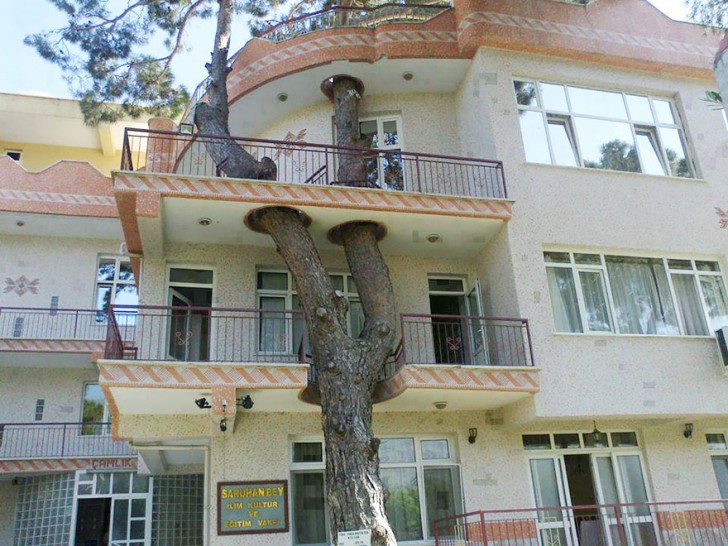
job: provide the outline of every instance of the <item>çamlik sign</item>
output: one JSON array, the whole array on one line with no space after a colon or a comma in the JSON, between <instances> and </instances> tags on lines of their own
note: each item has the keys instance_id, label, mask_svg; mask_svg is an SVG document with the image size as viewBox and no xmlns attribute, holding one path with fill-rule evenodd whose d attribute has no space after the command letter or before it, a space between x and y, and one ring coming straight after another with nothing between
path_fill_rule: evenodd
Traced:
<instances>
[{"instance_id":1,"label":"\u00e7amlik sign","mask_svg":"<svg viewBox=\"0 0 728 546\"><path fill-rule=\"evenodd\" d=\"M256 533L280 533L289 531L287 480L278 481L218 482L218 535L226 535Z\"/></svg>"}]
</instances>

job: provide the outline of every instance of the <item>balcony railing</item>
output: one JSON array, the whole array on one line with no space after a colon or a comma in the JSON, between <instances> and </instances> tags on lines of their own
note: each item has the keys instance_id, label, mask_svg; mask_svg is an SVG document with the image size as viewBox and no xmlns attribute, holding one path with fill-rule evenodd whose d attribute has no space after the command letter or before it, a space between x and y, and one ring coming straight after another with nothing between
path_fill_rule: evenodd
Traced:
<instances>
[{"instance_id":1,"label":"balcony railing","mask_svg":"<svg viewBox=\"0 0 728 546\"><path fill-rule=\"evenodd\" d=\"M12 423L0 424L0 460L21 459L34 459L88 457L134 456L137 452L129 446L127 442L116 441L110 436L111 423Z\"/></svg>"},{"instance_id":2,"label":"balcony railing","mask_svg":"<svg viewBox=\"0 0 728 546\"><path fill-rule=\"evenodd\" d=\"M102 311L83 309L46 309L15 307L0 307L0 339L41 340L104 340L106 335L106 313Z\"/></svg>"},{"instance_id":3,"label":"balcony railing","mask_svg":"<svg viewBox=\"0 0 728 546\"><path fill-rule=\"evenodd\" d=\"M277 165L277 182L318 186L341 185L338 180L338 165L343 162L361 161L364 165L364 179L358 183L362 186L377 189L482 198L507 198L502 162L498 161L370 148L348 148L322 144L233 137L219 137L204 135L184 135L178 133L128 128L125 131L121 170L185 176L218 177L225 176L224 165L217 165L207 151L207 145L218 144L226 140L233 140L257 159L268 157Z\"/></svg>"},{"instance_id":4,"label":"balcony railing","mask_svg":"<svg viewBox=\"0 0 728 546\"><path fill-rule=\"evenodd\" d=\"M558 507L481 511L436 520L433 525L436 546L600 546L725 546L728 542L728 500L661 503L645 503Z\"/></svg>"},{"instance_id":5,"label":"balcony railing","mask_svg":"<svg viewBox=\"0 0 728 546\"><path fill-rule=\"evenodd\" d=\"M522 319L478 317L473 316L429 315L423 314L403 314L401 318L404 360L407 364L424 365L467 365L523 367L533 366L533 354L528 320Z\"/></svg>"},{"instance_id":6,"label":"balcony railing","mask_svg":"<svg viewBox=\"0 0 728 546\"><path fill-rule=\"evenodd\" d=\"M304 348L306 337L305 323L302 311L289 310L234 309L206 307L122 306L113 306L110 314L106 347L106 358L157 361L229 362L244 363L302 363L306 361Z\"/></svg>"},{"instance_id":7,"label":"balcony railing","mask_svg":"<svg viewBox=\"0 0 728 546\"><path fill-rule=\"evenodd\" d=\"M306 14L277 24L259 33L257 37L278 43L321 30L336 28L375 28L381 25L397 23L425 23L452 6L446 3L432 4L400 4L388 3L370 8L339 6Z\"/></svg>"}]
</instances>

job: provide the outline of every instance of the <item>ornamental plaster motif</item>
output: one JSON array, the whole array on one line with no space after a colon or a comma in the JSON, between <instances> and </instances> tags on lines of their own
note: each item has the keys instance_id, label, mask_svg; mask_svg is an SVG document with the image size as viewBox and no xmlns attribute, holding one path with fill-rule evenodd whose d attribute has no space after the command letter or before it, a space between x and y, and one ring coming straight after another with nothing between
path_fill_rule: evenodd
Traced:
<instances>
[{"instance_id":1,"label":"ornamental plaster motif","mask_svg":"<svg viewBox=\"0 0 728 546\"><path fill-rule=\"evenodd\" d=\"M290 130L282 140L290 145L279 143L276 144L276 152L273 159L275 160L279 159L282 154L289 157L293 155L294 148L298 145L302 145L306 143L305 138L307 130L306 127L294 135Z\"/></svg>"},{"instance_id":2,"label":"ornamental plaster motif","mask_svg":"<svg viewBox=\"0 0 728 546\"><path fill-rule=\"evenodd\" d=\"M0 352L41 352L64 353L76 353L98 355L103 354L105 347L105 341L54 340L28 339L14 339L0 339Z\"/></svg>"},{"instance_id":3,"label":"ornamental plaster motif","mask_svg":"<svg viewBox=\"0 0 728 546\"><path fill-rule=\"evenodd\" d=\"M22 275L14 280L9 277L4 280L6 285L4 288L3 293L15 293L19 298L29 292L32 294L38 294L39 289L40 279L36 278L32 280L28 279L25 275Z\"/></svg>"},{"instance_id":4,"label":"ornamental plaster motif","mask_svg":"<svg viewBox=\"0 0 728 546\"><path fill-rule=\"evenodd\" d=\"M718 207L715 207L716 214L720 217L719 222L719 228L722 229L728 228L728 210L725 210L725 211Z\"/></svg>"},{"instance_id":5,"label":"ornamental plaster motif","mask_svg":"<svg viewBox=\"0 0 728 546\"><path fill-rule=\"evenodd\" d=\"M138 456L131 457L97 458L46 459L26 459L20 460L0 461L0 475L11 474L18 474L44 472L69 472L79 470L96 470L102 468L116 468L133 469L137 468L138 462Z\"/></svg>"}]
</instances>

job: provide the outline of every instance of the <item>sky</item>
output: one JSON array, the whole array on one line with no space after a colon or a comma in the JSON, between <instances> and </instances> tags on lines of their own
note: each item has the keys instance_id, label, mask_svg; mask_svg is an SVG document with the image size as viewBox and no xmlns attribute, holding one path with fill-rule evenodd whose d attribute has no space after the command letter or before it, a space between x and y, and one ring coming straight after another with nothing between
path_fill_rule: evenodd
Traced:
<instances>
[{"instance_id":1,"label":"sky","mask_svg":"<svg viewBox=\"0 0 728 546\"><path fill-rule=\"evenodd\" d=\"M1 0L2 3L12 4L12 8L7 4L0 21L0 69L0 92L44 95L70 98L71 94L58 68L40 58L34 50L23 43L24 37L32 33L61 26L64 20L55 8L46 0ZM200 38L187 41L187 50L177 57L173 65L173 70L178 80L187 86L190 92L207 76L203 65L209 61L212 40L214 33L214 20L195 22L187 36ZM688 11L683 0L648 0L670 17L677 20L686 20ZM234 31L231 52L237 51L249 38L246 22L239 21Z\"/></svg>"}]
</instances>

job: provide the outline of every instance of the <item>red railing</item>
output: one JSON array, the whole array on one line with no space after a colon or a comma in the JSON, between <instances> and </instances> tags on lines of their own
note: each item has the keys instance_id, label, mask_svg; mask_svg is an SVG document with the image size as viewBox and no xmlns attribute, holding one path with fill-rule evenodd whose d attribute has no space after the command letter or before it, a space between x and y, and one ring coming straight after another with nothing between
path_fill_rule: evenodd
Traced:
<instances>
[{"instance_id":1,"label":"red railing","mask_svg":"<svg viewBox=\"0 0 728 546\"><path fill-rule=\"evenodd\" d=\"M374 28L384 24L405 23L425 23L444 11L451 8L451 4L444 3L432 4L406 4L388 3L368 8L364 7L336 6L302 15L276 24L259 33L256 37L275 42L281 42L317 31L335 28Z\"/></svg>"},{"instance_id":2,"label":"red railing","mask_svg":"<svg viewBox=\"0 0 728 546\"><path fill-rule=\"evenodd\" d=\"M303 313L299 310L232 309L224 308L185 306L174 307L164 306L112 306L109 316L105 358L153 361L234 362L241 363L305 363L306 328Z\"/></svg>"},{"instance_id":3,"label":"red railing","mask_svg":"<svg viewBox=\"0 0 728 546\"><path fill-rule=\"evenodd\" d=\"M114 440L110 434L112 424L104 422L75 423L0 423L0 460L23 459L82 457L129 456L137 454L126 442Z\"/></svg>"},{"instance_id":4,"label":"red railing","mask_svg":"<svg viewBox=\"0 0 728 546\"><path fill-rule=\"evenodd\" d=\"M477 511L433 521L435 546L543 546L547 545L586 546L726 546L728 542L728 500L619 504Z\"/></svg>"},{"instance_id":5,"label":"red railing","mask_svg":"<svg viewBox=\"0 0 728 546\"><path fill-rule=\"evenodd\" d=\"M104 340L106 333L107 319L106 312L86 309L37 308L21 307L0 307L0 339L27 339L54 340Z\"/></svg>"},{"instance_id":6,"label":"red railing","mask_svg":"<svg viewBox=\"0 0 728 546\"><path fill-rule=\"evenodd\" d=\"M524 367L533 366L533 354L529 327L527 319L513 318L496 318L471 316L432 315L426 314L402 314L401 325L403 344L403 361L408 364L425 365L441 364Z\"/></svg>"},{"instance_id":7,"label":"red railing","mask_svg":"<svg viewBox=\"0 0 728 546\"><path fill-rule=\"evenodd\" d=\"M124 137L121 170L209 177L226 176L224 165L217 165L207 151L207 147L232 139L257 159L270 157L277 166L277 182L322 186L338 184L338 164L360 162L364 164L363 175L367 179L357 182L361 186L385 190L486 198L507 198L502 162L498 161L370 148L348 148L322 144L233 137L219 137L204 135L187 135L171 132L126 128ZM186 188L180 184L180 192Z\"/></svg>"}]
</instances>

